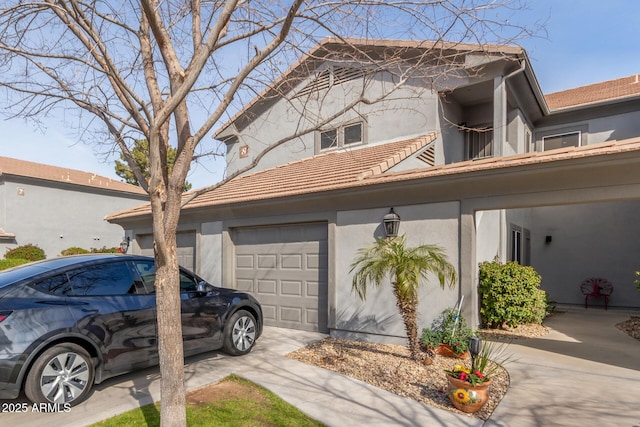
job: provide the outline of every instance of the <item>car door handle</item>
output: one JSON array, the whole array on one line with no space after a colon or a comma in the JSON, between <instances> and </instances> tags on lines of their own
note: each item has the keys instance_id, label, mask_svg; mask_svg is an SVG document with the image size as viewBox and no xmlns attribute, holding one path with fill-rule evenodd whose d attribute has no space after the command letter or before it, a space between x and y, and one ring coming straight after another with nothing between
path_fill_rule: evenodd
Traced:
<instances>
[{"instance_id":1,"label":"car door handle","mask_svg":"<svg viewBox=\"0 0 640 427\"><path fill-rule=\"evenodd\" d=\"M99 310L95 309L88 309L82 308L81 311L85 313L87 313L94 314L99 312Z\"/></svg>"}]
</instances>

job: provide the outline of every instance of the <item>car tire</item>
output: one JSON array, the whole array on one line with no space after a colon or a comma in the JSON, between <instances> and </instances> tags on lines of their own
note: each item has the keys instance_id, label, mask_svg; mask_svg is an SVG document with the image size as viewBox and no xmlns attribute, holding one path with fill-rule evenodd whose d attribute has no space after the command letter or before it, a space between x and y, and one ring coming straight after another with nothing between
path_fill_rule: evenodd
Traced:
<instances>
[{"instance_id":1,"label":"car tire","mask_svg":"<svg viewBox=\"0 0 640 427\"><path fill-rule=\"evenodd\" d=\"M57 404L74 406L86 399L92 388L94 377L94 369L92 360L88 352L78 345L70 343L56 345L48 349L39 356L33 364L27 376L25 384L25 393L28 399L36 403Z\"/></svg>"},{"instance_id":2,"label":"car tire","mask_svg":"<svg viewBox=\"0 0 640 427\"><path fill-rule=\"evenodd\" d=\"M223 350L228 354L236 356L247 354L251 351L257 338L257 324L254 316L250 313L243 310L239 310L230 317L226 323L224 331L224 339Z\"/></svg>"}]
</instances>

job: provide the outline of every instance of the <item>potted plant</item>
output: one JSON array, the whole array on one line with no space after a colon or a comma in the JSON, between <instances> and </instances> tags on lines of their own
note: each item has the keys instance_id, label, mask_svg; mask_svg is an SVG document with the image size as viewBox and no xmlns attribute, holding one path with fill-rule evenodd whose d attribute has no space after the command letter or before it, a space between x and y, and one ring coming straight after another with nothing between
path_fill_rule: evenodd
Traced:
<instances>
[{"instance_id":1,"label":"potted plant","mask_svg":"<svg viewBox=\"0 0 640 427\"><path fill-rule=\"evenodd\" d=\"M483 345L480 339L475 337L470 340L471 364L456 364L453 369L444 371L449 384L447 394L454 407L466 413L473 413L481 410L489 398L488 387L492 384L491 376L508 361L509 357L504 355L505 343L497 344L493 342Z\"/></svg>"},{"instance_id":2,"label":"potted plant","mask_svg":"<svg viewBox=\"0 0 640 427\"><path fill-rule=\"evenodd\" d=\"M450 357L457 357L464 358L468 357L468 349L469 341L474 335L463 316L458 313L455 309L449 308L443 311L439 317L434 320L430 328L425 328L422 330L421 343L424 348L432 351L437 354Z\"/></svg>"}]
</instances>

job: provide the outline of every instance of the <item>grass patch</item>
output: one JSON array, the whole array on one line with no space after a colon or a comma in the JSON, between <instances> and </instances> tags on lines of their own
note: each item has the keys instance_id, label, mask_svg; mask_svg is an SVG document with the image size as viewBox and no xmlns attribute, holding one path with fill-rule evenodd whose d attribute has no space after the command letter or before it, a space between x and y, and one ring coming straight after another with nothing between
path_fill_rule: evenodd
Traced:
<instances>
[{"instance_id":1,"label":"grass patch","mask_svg":"<svg viewBox=\"0 0 640 427\"><path fill-rule=\"evenodd\" d=\"M323 426L325 425L309 417L268 390L237 375L230 375L217 384L205 387L187 394L187 425L195 427L202 426L289 426L293 427L302 426ZM160 403L155 403L122 414L92 425L102 427L151 427L160 425Z\"/></svg>"}]
</instances>

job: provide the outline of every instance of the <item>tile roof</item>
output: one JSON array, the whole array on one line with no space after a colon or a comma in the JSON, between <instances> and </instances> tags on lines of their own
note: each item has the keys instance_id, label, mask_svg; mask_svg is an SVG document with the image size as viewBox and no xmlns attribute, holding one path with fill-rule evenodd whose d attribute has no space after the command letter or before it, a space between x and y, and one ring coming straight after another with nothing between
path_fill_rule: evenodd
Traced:
<instances>
[{"instance_id":1,"label":"tile roof","mask_svg":"<svg viewBox=\"0 0 640 427\"><path fill-rule=\"evenodd\" d=\"M631 76L621 78L593 84L557 92L545 95L546 102L551 110L559 110L568 108L633 97L640 97L640 75L636 74Z\"/></svg>"},{"instance_id":2,"label":"tile roof","mask_svg":"<svg viewBox=\"0 0 640 427\"><path fill-rule=\"evenodd\" d=\"M425 169L416 169L400 172L391 172L368 179L367 185L426 178L434 176L442 176L515 167L522 166L548 163L552 162L629 152L640 152L640 137L617 141L610 141L578 147L566 147L547 151L527 153L501 157L490 157L478 160L472 160L436 166Z\"/></svg>"},{"instance_id":3,"label":"tile roof","mask_svg":"<svg viewBox=\"0 0 640 427\"><path fill-rule=\"evenodd\" d=\"M146 192L140 187L116 180L88 172L48 165L0 156L0 177L4 175L8 175L31 178L77 185L135 194L146 195Z\"/></svg>"},{"instance_id":4,"label":"tile roof","mask_svg":"<svg viewBox=\"0 0 640 427\"><path fill-rule=\"evenodd\" d=\"M484 171L589 157L636 151L640 151L640 137L619 141L612 141L578 147L570 147L540 152L535 152L503 157L495 157L398 172L389 172L388 169L435 139L436 134L432 133L422 137L354 150L328 153L237 178L199 196L185 206L185 209L222 205L314 193L341 189L354 188L378 184ZM107 220L131 217L150 214L150 205L147 204L108 216Z\"/></svg>"},{"instance_id":5,"label":"tile roof","mask_svg":"<svg viewBox=\"0 0 640 427\"><path fill-rule=\"evenodd\" d=\"M400 162L435 140L438 134L433 132L419 137L377 145L346 149L324 153L307 159L296 161L251 174L238 177L198 196L187 204L184 209L228 204L321 192L351 187L367 179L385 172ZM147 204L107 216L107 220L118 218L149 214L151 205Z\"/></svg>"},{"instance_id":6,"label":"tile roof","mask_svg":"<svg viewBox=\"0 0 640 427\"><path fill-rule=\"evenodd\" d=\"M0 229L0 239L4 238L5 239L11 239L15 238L15 234L6 232L1 228Z\"/></svg>"}]
</instances>

